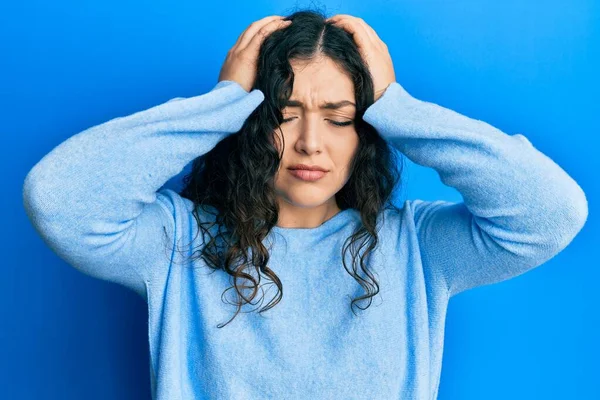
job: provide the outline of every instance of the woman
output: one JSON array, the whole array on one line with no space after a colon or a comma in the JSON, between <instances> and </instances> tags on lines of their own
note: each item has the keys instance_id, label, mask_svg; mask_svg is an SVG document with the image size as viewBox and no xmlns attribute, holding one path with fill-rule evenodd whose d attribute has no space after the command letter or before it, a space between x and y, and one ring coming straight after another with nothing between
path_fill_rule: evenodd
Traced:
<instances>
[{"instance_id":1,"label":"woman","mask_svg":"<svg viewBox=\"0 0 600 400\"><path fill-rule=\"evenodd\" d=\"M587 202L582 189L563 169L534 147L523 134L508 135L486 123L411 96L396 80L388 48L362 19L342 14L329 19L311 12L298 12L288 17L270 16L249 25L229 52L216 86L206 94L171 101L85 130L60 144L32 168L24 183L24 205L36 229L56 253L83 273L125 285L148 301L152 394L155 399L221 398L226 399L435 399L441 371L445 314L449 298L467 289L512 278L544 263L565 248L587 220ZM418 164L436 169L442 182L460 191L465 202L406 200L400 210L388 203L398 178L389 144ZM235 289L235 314L258 299L271 298L263 313L248 312L217 326L233 310L221 301L230 288ZM193 169L181 194L160 187L193 160ZM261 276L275 283L276 295L264 292ZM323 171L305 171L307 165Z\"/></svg>"}]
</instances>

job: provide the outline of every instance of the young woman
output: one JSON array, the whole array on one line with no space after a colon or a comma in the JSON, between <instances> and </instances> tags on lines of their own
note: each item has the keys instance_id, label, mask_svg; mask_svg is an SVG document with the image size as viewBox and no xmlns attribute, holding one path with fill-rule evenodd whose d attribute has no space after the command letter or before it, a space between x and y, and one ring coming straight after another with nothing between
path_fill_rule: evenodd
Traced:
<instances>
[{"instance_id":1,"label":"young woman","mask_svg":"<svg viewBox=\"0 0 600 400\"><path fill-rule=\"evenodd\" d=\"M58 255L83 273L130 287L148 302L152 393L154 399L435 399L441 368L445 316L449 299L464 290L514 277L544 263L565 248L587 221L587 200L581 188L562 168L535 148L523 134L509 135L486 123L412 96L397 82L388 48L364 20L344 14L329 18L304 10L288 17L270 16L250 24L229 52L217 83L207 94L177 99L90 128L61 143L33 167L24 183L24 205L36 229ZM400 209L391 204L391 195L400 178L390 144L415 163L436 169L443 183L461 192L464 202L406 200ZM193 167L180 194L161 187L193 160ZM258 313L245 308L265 299L271 302Z\"/></svg>"}]
</instances>

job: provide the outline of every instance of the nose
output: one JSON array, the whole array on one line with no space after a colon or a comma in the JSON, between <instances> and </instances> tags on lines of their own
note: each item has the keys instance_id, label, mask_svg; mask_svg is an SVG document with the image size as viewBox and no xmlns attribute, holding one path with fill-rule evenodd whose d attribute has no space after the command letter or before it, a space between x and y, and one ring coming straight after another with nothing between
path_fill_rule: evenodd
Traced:
<instances>
[{"instance_id":1,"label":"nose","mask_svg":"<svg viewBox=\"0 0 600 400\"><path fill-rule=\"evenodd\" d=\"M318 117L309 117L311 116L305 118L300 124L299 134L295 144L296 150L303 153L308 154L318 153L322 151L322 136L319 131L318 124Z\"/></svg>"}]
</instances>

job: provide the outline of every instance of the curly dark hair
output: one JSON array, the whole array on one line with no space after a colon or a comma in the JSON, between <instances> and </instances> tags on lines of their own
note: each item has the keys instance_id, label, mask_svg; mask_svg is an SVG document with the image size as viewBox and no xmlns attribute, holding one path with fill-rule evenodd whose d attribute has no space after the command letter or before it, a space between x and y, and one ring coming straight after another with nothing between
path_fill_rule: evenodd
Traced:
<instances>
[{"instance_id":1,"label":"curly dark hair","mask_svg":"<svg viewBox=\"0 0 600 400\"><path fill-rule=\"evenodd\" d=\"M262 91L266 98L246 120L240 130L224 138L210 151L194 160L191 172L183 178L184 187L179 194L195 203L193 213L200 229L211 238L204 241L196 258L202 258L213 271L224 270L233 279L233 286L225 291L235 288L238 297L236 313L224 326L234 319L245 303L251 303L257 294L262 272L278 288L277 295L259 314L276 305L282 298L283 288L280 279L268 266L269 252L262 242L278 220L278 204L274 187L274 180L282 156L273 144L275 132L283 120L282 109L292 93L294 75L290 60L310 61L322 56L328 57L344 69L354 82L356 111L354 124L359 137L359 146L350 167L350 176L346 184L334 195L339 209L355 208L360 214L362 224L346 241L341 251L344 268L367 293L351 301L350 306L352 311L355 302L366 299L371 303L371 298L379 292L379 285L365 264L365 260L378 243L376 224L385 207L397 208L389 201L395 186L400 181L403 158L397 157L385 141L372 126L361 119L365 111L374 101L373 81L367 66L363 61L351 34L326 21L326 17L319 11L301 10L285 18L294 21L287 27L276 31L264 40L259 53L256 79L253 87ZM367 279L360 276L357 270L355 250L351 271L346 265L344 255L350 246L367 247L360 259L360 267ZM198 207L216 218L200 218ZM248 280L250 286L237 286L240 279ZM249 295L243 295L243 288L251 288ZM214 236L209 230L216 225L218 229ZM247 250L251 248L251 262Z\"/></svg>"}]
</instances>

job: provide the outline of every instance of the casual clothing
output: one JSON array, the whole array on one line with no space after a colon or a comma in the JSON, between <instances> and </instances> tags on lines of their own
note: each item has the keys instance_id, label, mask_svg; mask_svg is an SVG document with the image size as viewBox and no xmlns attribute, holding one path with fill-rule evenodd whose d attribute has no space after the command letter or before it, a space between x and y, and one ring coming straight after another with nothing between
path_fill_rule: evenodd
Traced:
<instances>
[{"instance_id":1,"label":"casual clothing","mask_svg":"<svg viewBox=\"0 0 600 400\"><path fill-rule=\"evenodd\" d=\"M283 282L283 299L261 316L255 311L269 302L276 290L266 284L263 304L248 306L223 328L215 327L230 320L236 308L223 300L222 294L233 283L223 270L214 272L198 259L187 265L182 262L202 244L191 201L162 186L194 159L211 150L224 137L240 130L245 120L265 98L261 90L246 91L235 81L221 81L205 94L187 98L178 98L128 116L115 118L70 137L37 162L24 181L23 204L35 228L57 255L85 274L129 287L148 302L152 399L436 399L442 361L445 316L449 299L464 290L513 278L547 261L567 246L585 224L588 209L584 191L562 168L534 147L523 134L509 135L486 123L412 96L396 81L364 113L364 120L413 162L436 169L443 183L458 190L465 202L406 200L399 211L384 210L378 246L367 261L381 287L369 308L351 313L350 300L366 293L342 266L342 244L360 223L359 211L346 208L316 228L285 228L276 226L264 241L270 252L269 266ZM166 244L164 230L174 241ZM203 211L206 221L215 217ZM348 251L347 266L353 261Z\"/></svg>"}]
</instances>

